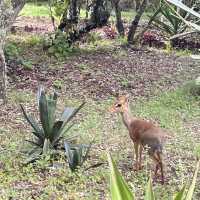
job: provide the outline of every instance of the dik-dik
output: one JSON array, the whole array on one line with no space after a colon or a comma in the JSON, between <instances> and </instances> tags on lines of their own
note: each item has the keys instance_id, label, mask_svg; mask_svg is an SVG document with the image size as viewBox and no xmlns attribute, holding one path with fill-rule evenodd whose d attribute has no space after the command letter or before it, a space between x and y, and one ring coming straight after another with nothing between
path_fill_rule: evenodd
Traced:
<instances>
[{"instance_id":1,"label":"dik-dik","mask_svg":"<svg viewBox=\"0 0 200 200\"><path fill-rule=\"evenodd\" d=\"M160 168L161 176L162 185L164 182L163 163L162 158L162 146L163 148L162 142L166 135L165 131L151 123L151 122L133 117L131 114L129 106L129 99L127 95L126 96L122 96L118 97L116 101L109 111L113 112L117 112L121 114L123 122L127 128L129 132L130 137L134 143L134 147L136 156L135 170L138 170L142 168L141 164L142 158L142 152L145 146L146 147L148 148L148 153L155 163L155 176L157 176L157 173Z\"/></svg>"}]
</instances>

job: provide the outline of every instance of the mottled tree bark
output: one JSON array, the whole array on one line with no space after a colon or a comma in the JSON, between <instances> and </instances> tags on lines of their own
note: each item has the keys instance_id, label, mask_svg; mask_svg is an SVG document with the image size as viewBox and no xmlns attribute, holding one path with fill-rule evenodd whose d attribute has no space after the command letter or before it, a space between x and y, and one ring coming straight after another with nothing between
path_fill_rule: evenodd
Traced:
<instances>
[{"instance_id":1,"label":"mottled tree bark","mask_svg":"<svg viewBox=\"0 0 200 200\"><path fill-rule=\"evenodd\" d=\"M0 0L0 99L3 99L3 102L6 103L7 89L7 75L6 77L7 72L7 68L5 60L4 52L4 48L5 40L7 32L16 18L18 14L23 7L25 3L25 1L23 0L14 0L10 1L4 0Z\"/></svg>"},{"instance_id":2,"label":"mottled tree bark","mask_svg":"<svg viewBox=\"0 0 200 200\"><path fill-rule=\"evenodd\" d=\"M139 8L138 9L135 17L131 24L130 28L129 26L128 38L128 42L129 44L133 44L137 41L134 41L134 37L138 26L140 20L142 16L145 11L147 4L147 0L143 0L141 3Z\"/></svg>"}]
</instances>

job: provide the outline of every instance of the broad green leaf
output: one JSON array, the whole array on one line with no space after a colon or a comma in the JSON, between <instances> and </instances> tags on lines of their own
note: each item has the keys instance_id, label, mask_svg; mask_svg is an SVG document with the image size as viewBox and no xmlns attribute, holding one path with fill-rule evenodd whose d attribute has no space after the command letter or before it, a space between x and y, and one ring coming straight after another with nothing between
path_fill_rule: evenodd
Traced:
<instances>
[{"instance_id":1,"label":"broad green leaf","mask_svg":"<svg viewBox=\"0 0 200 200\"><path fill-rule=\"evenodd\" d=\"M71 113L70 117L69 115L66 121L65 120L65 124L69 122L74 116L75 118L75 116L85 104L85 102L83 102L80 106L73 111L73 113Z\"/></svg>"},{"instance_id":2,"label":"broad green leaf","mask_svg":"<svg viewBox=\"0 0 200 200\"><path fill-rule=\"evenodd\" d=\"M185 190L186 190L186 186L184 185L181 190L177 193L173 199L174 200L184 200Z\"/></svg>"},{"instance_id":3,"label":"broad green leaf","mask_svg":"<svg viewBox=\"0 0 200 200\"><path fill-rule=\"evenodd\" d=\"M118 170L114 161L109 153L107 153L108 161L110 168L111 173L110 174L111 195L111 199L114 200L133 200L135 199L134 195L131 191L128 185L123 178Z\"/></svg>"},{"instance_id":4,"label":"broad green leaf","mask_svg":"<svg viewBox=\"0 0 200 200\"><path fill-rule=\"evenodd\" d=\"M40 120L43 128L44 130L45 137L49 137L48 136L50 132L50 130L48 120L48 108L46 96L44 92L45 91L42 91L40 96L39 103L39 104Z\"/></svg>"},{"instance_id":5,"label":"broad green leaf","mask_svg":"<svg viewBox=\"0 0 200 200\"><path fill-rule=\"evenodd\" d=\"M197 162L197 163L195 172L193 178L191 185L189 188L189 189L186 196L185 200L192 200L193 195L195 187L196 182L199 169L200 163L200 161Z\"/></svg>"},{"instance_id":6,"label":"broad green leaf","mask_svg":"<svg viewBox=\"0 0 200 200\"><path fill-rule=\"evenodd\" d=\"M37 100L38 106L39 108L39 103L40 97L42 92L44 92L44 88L41 84L41 86L39 86L37 93Z\"/></svg>"},{"instance_id":7,"label":"broad green leaf","mask_svg":"<svg viewBox=\"0 0 200 200\"><path fill-rule=\"evenodd\" d=\"M85 145L84 148L86 149L85 154L82 159L82 164L87 158L89 153L92 146L92 142L93 143L92 141L89 145Z\"/></svg>"},{"instance_id":8,"label":"broad green leaf","mask_svg":"<svg viewBox=\"0 0 200 200\"><path fill-rule=\"evenodd\" d=\"M71 147L65 140L64 145L65 149L67 158L68 160L69 166L72 171L74 171L78 165L78 158L77 151L71 148Z\"/></svg>"},{"instance_id":9,"label":"broad green leaf","mask_svg":"<svg viewBox=\"0 0 200 200\"><path fill-rule=\"evenodd\" d=\"M21 109L25 118L30 125L31 125L34 130L34 135L39 138L42 139L44 139L44 135L43 131L42 131L37 123L32 116L28 116L25 111L24 107L20 104Z\"/></svg>"},{"instance_id":10,"label":"broad green leaf","mask_svg":"<svg viewBox=\"0 0 200 200\"><path fill-rule=\"evenodd\" d=\"M75 108L68 107L66 108L65 108L60 120L64 122L68 121L69 117L72 115L75 110Z\"/></svg>"},{"instance_id":11,"label":"broad green leaf","mask_svg":"<svg viewBox=\"0 0 200 200\"><path fill-rule=\"evenodd\" d=\"M50 141L53 143L55 140L55 139L59 138L61 131L60 131L63 124L63 121L59 121L55 122L53 127L52 130L50 137Z\"/></svg>"},{"instance_id":12,"label":"broad green leaf","mask_svg":"<svg viewBox=\"0 0 200 200\"><path fill-rule=\"evenodd\" d=\"M195 11L184 4L180 1L178 0L166 0L164 1L169 2L180 8L189 13L195 16L200 19L200 14ZM200 31L200 26L194 23L184 19L185 18L183 18L179 16L178 16L181 20L189 26L192 27L197 30Z\"/></svg>"},{"instance_id":13,"label":"broad green leaf","mask_svg":"<svg viewBox=\"0 0 200 200\"><path fill-rule=\"evenodd\" d=\"M42 148L38 147L33 148L29 153L29 156L26 160L24 164L29 164L37 160L38 158L39 160L39 157L42 153Z\"/></svg>"},{"instance_id":14,"label":"broad green leaf","mask_svg":"<svg viewBox=\"0 0 200 200\"><path fill-rule=\"evenodd\" d=\"M152 186L152 181L151 176L150 174L149 180L147 184L145 195L144 200L155 200L155 197Z\"/></svg>"},{"instance_id":15,"label":"broad green leaf","mask_svg":"<svg viewBox=\"0 0 200 200\"><path fill-rule=\"evenodd\" d=\"M200 18L200 14L195 11L184 4L179 0L165 0L167 1L184 10L185 10L185 11L190 13L198 18Z\"/></svg>"},{"instance_id":16,"label":"broad green leaf","mask_svg":"<svg viewBox=\"0 0 200 200\"><path fill-rule=\"evenodd\" d=\"M49 126L48 124L49 128L49 132L50 130L49 134L53 133L52 132L53 127L55 122L55 119L56 115L55 117L56 108L57 100L54 100L54 99L53 95L51 99L47 99L47 103L48 107L47 106L48 112L48 120Z\"/></svg>"},{"instance_id":17,"label":"broad green leaf","mask_svg":"<svg viewBox=\"0 0 200 200\"><path fill-rule=\"evenodd\" d=\"M50 138L50 137L53 127L55 120L56 101L57 100L49 99L47 98L43 90L40 97L39 103L40 119L44 130L45 136L45 137Z\"/></svg>"},{"instance_id":18,"label":"broad green leaf","mask_svg":"<svg viewBox=\"0 0 200 200\"><path fill-rule=\"evenodd\" d=\"M53 143L52 144L54 145L60 141L61 139L66 137L66 133L75 125L73 124L69 125L71 126L66 126L66 124L63 128L62 126L61 128L57 134L57 135L54 139Z\"/></svg>"}]
</instances>

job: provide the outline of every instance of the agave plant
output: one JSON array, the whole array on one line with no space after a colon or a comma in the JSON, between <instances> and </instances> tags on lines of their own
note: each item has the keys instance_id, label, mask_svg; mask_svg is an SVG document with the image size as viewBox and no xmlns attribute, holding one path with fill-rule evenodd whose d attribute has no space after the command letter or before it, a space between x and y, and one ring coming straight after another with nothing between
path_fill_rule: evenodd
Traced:
<instances>
[{"instance_id":1,"label":"agave plant","mask_svg":"<svg viewBox=\"0 0 200 200\"><path fill-rule=\"evenodd\" d=\"M66 141L65 140L64 144L67 158L69 165L70 168L73 173L77 168L82 166L86 159L87 159L89 151L90 151L92 143L88 144L90 145L82 144L71 144Z\"/></svg>"},{"instance_id":2,"label":"agave plant","mask_svg":"<svg viewBox=\"0 0 200 200\"><path fill-rule=\"evenodd\" d=\"M123 178L117 168L115 162L112 158L110 154L108 152L107 157L108 155L108 161L110 168L111 174L110 172L111 198L113 200L132 200L136 199L135 195L131 190L128 185ZM198 171L200 166L200 161L198 161L196 167L192 182L189 187L188 191L185 184L180 191L173 195L173 200L192 200L193 195L197 178ZM153 200L157 199L155 194L153 190L151 176L150 177L146 187L145 192L144 200Z\"/></svg>"},{"instance_id":3,"label":"agave plant","mask_svg":"<svg viewBox=\"0 0 200 200\"><path fill-rule=\"evenodd\" d=\"M54 91L54 95L46 95L44 89L41 87L38 91L38 105L39 109L40 123L37 122L33 117L33 116L27 114L24 107L21 104L20 106L24 116L27 121L31 126L33 128L33 132L32 132L36 139L32 141L28 140L26 141L30 142L33 147L29 153L28 153L30 157L27 162L31 162L38 158L39 155L44 154L45 154L51 150L54 150L58 148L59 144L60 141L68 136L68 138L71 138L67 134L70 129L74 124L72 122L69 126L68 124L83 106L84 104L83 102L79 107L75 109L75 108L68 107L64 109L64 111L61 116L60 119L56 120L56 108L58 96Z\"/></svg>"},{"instance_id":4,"label":"agave plant","mask_svg":"<svg viewBox=\"0 0 200 200\"><path fill-rule=\"evenodd\" d=\"M192 15L196 17L197 21L194 22L190 20L184 18L175 11L177 17L181 19L185 24L193 29L197 30L195 31L200 31L200 26L198 24L200 20L200 14L195 11L194 10L194 5L193 8L190 8L181 1L175 0L165 0L165 1L169 6L170 7L169 3L170 3L176 6L181 9L187 13Z\"/></svg>"},{"instance_id":5,"label":"agave plant","mask_svg":"<svg viewBox=\"0 0 200 200\"><path fill-rule=\"evenodd\" d=\"M192 8L190 8L184 4L180 1L174 0L161 0L159 8L155 11L157 17L158 14L161 14L164 18L164 20L162 20L156 17L153 18L154 24L167 33L171 36L183 34L186 30L188 26L192 26L198 27L198 25L196 23L198 22L199 14L197 13L193 10L196 6L196 2L193 2ZM196 22L191 16L192 13L197 19ZM172 3L174 5L170 5L168 2ZM192 21L190 20L193 19Z\"/></svg>"},{"instance_id":6,"label":"agave plant","mask_svg":"<svg viewBox=\"0 0 200 200\"><path fill-rule=\"evenodd\" d=\"M181 13L179 14L186 20L190 15L189 16L187 12L179 12L180 11L176 6L173 6L173 9L166 4L165 2L161 1L160 3L159 12L156 14L162 14L160 15L164 17L164 20L160 20L162 19L156 17L153 19L154 23L159 29L163 30L163 31L171 36L182 33L186 30L187 26L179 17L178 18L175 12L177 12Z\"/></svg>"}]
</instances>

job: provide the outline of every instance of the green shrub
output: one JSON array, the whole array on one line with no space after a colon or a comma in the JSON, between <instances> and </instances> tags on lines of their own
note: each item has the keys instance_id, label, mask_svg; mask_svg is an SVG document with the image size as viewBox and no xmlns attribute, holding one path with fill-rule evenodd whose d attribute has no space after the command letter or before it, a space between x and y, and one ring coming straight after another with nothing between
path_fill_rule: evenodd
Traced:
<instances>
[{"instance_id":1,"label":"green shrub","mask_svg":"<svg viewBox=\"0 0 200 200\"><path fill-rule=\"evenodd\" d=\"M69 123L82 107L83 107L84 103L83 103L77 108L66 107L59 120L56 120L56 111L57 99L58 97L56 93L52 95L47 96L44 90L41 86L38 92L38 105L39 109L40 123L37 123L35 119L31 115L27 115L25 110L23 106L21 105L20 105L25 118L29 124L30 124L33 129L33 133L35 137L34 141L26 140L34 147L29 151L28 155L30 156L28 160L27 159L27 163L31 162L39 158L40 155L45 154L52 152L52 150L54 150L58 149L60 141L63 139L66 139L68 133L70 129L73 125L73 122L69 127L68 125ZM68 138L69 140L69 135Z\"/></svg>"},{"instance_id":2,"label":"green shrub","mask_svg":"<svg viewBox=\"0 0 200 200\"><path fill-rule=\"evenodd\" d=\"M67 33L59 31L56 32L50 35L44 41L43 45L45 48L47 47L49 55L54 56L58 59L62 59L70 55L73 51L74 50L72 46L70 46L66 38L67 38Z\"/></svg>"},{"instance_id":3,"label":"green shrub","mask_svg":"<svg viewBox=\"0 0 200 200\"><path fill-rule=\"evenodd\" d=\"M5 46L5 53L6 59L13 59L17 57L18 57L20 51L19 47L16 47L18 46L14 43L7 43Z\"/></svg>"},{"instance_id":4,"label":"green shrub","mask_svg":"<svg viewBox=\"0 0 200 200\"><path fill-rule=\"evenodd\" d=\"M28 60L22 60L22 64L24 68L24 69L31 70L33 69L33 65L32 61Z\"/></svg>"}]
</instances>

